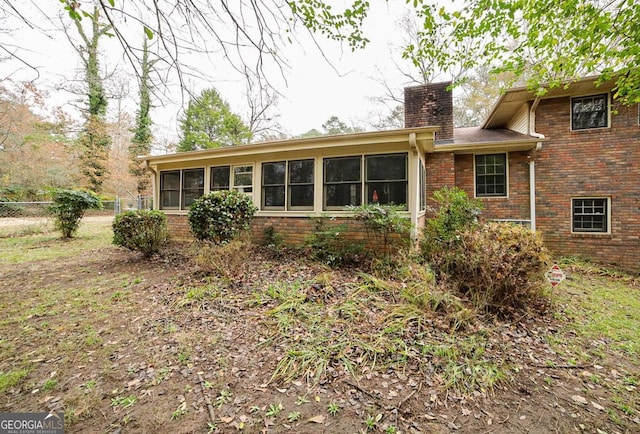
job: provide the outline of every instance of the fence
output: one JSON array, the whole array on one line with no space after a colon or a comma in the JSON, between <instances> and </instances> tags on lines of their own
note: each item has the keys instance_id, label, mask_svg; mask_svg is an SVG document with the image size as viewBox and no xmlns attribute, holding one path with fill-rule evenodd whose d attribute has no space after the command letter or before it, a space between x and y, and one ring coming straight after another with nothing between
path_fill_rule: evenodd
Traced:
<instances>
[{"instance_id":1,"label":"fence","mask_svg":"<svg viewBox=\"0 0 640 434\"><path fill-rule=\"evenodd\" d=\"M52 216L47 209L53 202L41 201L39 202L0 202L0 218L44 218ZM103 201L103 209L99 210L88 210L85 215L90 216L101 216L116 215L128 210L147 209L152 209L152 201L150 196L139 196L135 198L118 198L112 201Z\"/></svg>"}]
</instances>

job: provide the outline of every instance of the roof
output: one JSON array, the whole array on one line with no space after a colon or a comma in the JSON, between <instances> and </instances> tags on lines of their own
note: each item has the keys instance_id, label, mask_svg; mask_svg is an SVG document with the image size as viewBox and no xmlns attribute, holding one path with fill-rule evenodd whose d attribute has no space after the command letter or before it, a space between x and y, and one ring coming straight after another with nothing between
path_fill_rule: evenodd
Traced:
<instances>
[{"instance_id":1,"label":"roof","mask_svg":"<svg viewBox=\"0 0 640 434\"><path fill-rule=\"evenodd\" d=\"M496 103L481 128L491 129L504 127L511 117L525 104L536 99L536 94L526 87L515 87L505 91ZM544 99L591 94L598 91L607 92L613 88L617 78L615 78L599 83L600 76L591 76L570 83L564 86L552 87L547 85L542 87L546 92L537 98Z\"/></svg>"},{"instance_id":2,"label":"roof","mask_svg":"<svg viewBox=\"0 0 640 434\"><path fill-rule=\"evenodd\" d=\"M479 151L500 150L518 151L534 149L538 143L545 140L536 137L519 133L505 128L489 129L485 129L481 127L466 127L462 128L454 128L453 132L454 140L442 141L437 141L435 147L435 152L458 152L458 153Z\"/></svg>"},{"instance_id":3,"label":"roof","mask_svg":"<svg viewBox=\"0 0 640 434\"><path fill-rule=\"evenodd\" d=\"M417 146L424 152L427 148L433 146L434 133L439 130L440 126L428 126L417 128L410 128L369 132L301 138L255 143L246 145L225 147L197 151L181 152L172 154L144 156L138 157L139 160L146 161L152 164L177 162L182 161L204 160L212 158L267 154L297 150L331 148L362 145L404 143L413 146Z\"/></svg>"}]
</instances>

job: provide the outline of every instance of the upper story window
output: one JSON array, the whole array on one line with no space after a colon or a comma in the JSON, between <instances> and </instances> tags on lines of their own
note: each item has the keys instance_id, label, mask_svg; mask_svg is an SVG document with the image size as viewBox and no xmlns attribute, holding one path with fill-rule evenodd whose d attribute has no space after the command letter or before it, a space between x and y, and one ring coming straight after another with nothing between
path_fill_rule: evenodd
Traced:
<instances>
[{"instance_id":1,"label":"upper story window","mask_svg":"<svg viewBox=\"0 0 640 434\"><path fill-rule=\"evenodd\" d=\"M408 193L407 168L407 154L394 154L328 158L324 159L324 193L323 204L325 210L337 210L349 205L358 206L364 202L369 204L374 203L403 205L406 210Z\"/></svg>"},{"instance_id":2,"label":"upper story window","mask_svg":"<svg viewBox=\"0 0 640 434\"><path fill-rule=\"evenodd\" d=\"M507 195L507 159L506 154L497 154L475 155L475 185L476 197L503 197Z\"/></svg>"},{"instance_id":3,"label":"upper story window","mask_svg":"<svg viewBox=\"0 0 640 434\"><path fill-rule=\"evenodd\" d=\"M162 209L188 209L195 200L204 194L204 168L197 169L187 169L171 171L164 171L160 173L160 205Z\"/></svg>"},{"instance_id":4,"label":"upper story window","mask_svg":"<svg viewBox=\"0 0 640 434\"><path fill-rule=\"evenodd\" d=\"M609 229L609 198L574 198L572 201L572 232L577 233L608 233Z\"/></svg>"},{"instance_id":5,"label":"upper story window","mask_svg":"<svg viewBox=\"0 0 640 434\"><path fill-rule=\"evenodd\" d=\"M572 125L572 130L577 130L599 128L608 127L608 122L609 118L608 111L608 94L572 98L571 103Z\"/></svg>"},{"instance_id":6,"label":"upper story window","mask_svg":"<svg viewBox=\"0 0 640 434\"><path fill-rule=\"evenodd\" d=\"M264 163L262 167L262 209L285 209L285 203L288 210L312 210L314 199L314 160L294 160L288 161Z\"/></svg>"}]
</instances>

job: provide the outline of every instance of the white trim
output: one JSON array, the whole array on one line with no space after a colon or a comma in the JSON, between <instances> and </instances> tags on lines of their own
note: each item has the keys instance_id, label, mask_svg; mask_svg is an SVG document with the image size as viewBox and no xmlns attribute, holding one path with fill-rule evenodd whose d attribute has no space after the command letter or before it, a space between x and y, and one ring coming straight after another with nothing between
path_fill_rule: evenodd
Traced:
<instances>
[{"instance_id":1,"label":"white trim","mask_svg":"<svg viewBox=\"0 0 640 434\"><path fill-rule=\"evenodd\" d=\"M611 205L611 196L572 196L569 201L570 209L570 230L572 235L604 236L611 235L611 216L612 212ZM606 208L607 206L606 214L607 232L591 231L574 231L573 220L574 220L573 209L573 201L581 199L588 199L606 200Z\"/></svg>"}]
</instances>

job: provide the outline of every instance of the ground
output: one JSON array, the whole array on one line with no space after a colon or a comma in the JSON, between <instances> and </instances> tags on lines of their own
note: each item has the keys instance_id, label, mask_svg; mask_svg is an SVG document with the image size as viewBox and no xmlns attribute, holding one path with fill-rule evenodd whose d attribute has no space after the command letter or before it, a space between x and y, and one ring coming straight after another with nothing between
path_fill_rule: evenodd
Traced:
<instances>
[{"instance_id":1,"label":"ground","mask_svg":"<svg viewBox=\"0 0 640 434\"><path fill-rule=\"evenodd\" d=\"M0 240L0 412L64 411L68 433L180 432L319 433L396 432L408 433L491 432L558 432L619 433L640 431L638 339L638 278L567 266L569 277L555 292L551 308L543 314L524 314L506 321L475 314L467 320L432 314L421 327L408 319L401 331L394 329L385 306L396 301L388 287L357 270L334 270L294 254L256 247L240 255L241 263L226 255L228 269L215 271L215 250L198 251L194 245L173 243L151 260L111 245L108 220L86 223L77 240L62 241L53 234L12 233ZM607 309L602 310L603 322L578 324L591 301L594 311L609 304L605 288L625 292L625 307L615 300L625 322L608 327Z\"/></svg>"}]
</instances>

